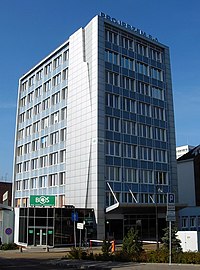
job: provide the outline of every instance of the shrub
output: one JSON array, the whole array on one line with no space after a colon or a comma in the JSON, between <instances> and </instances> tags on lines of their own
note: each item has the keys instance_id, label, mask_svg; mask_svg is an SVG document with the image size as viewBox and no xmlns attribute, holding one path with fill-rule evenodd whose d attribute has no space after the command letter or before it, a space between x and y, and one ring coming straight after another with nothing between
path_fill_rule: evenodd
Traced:
<instances>
[{"instance_id":1,"label":"shrub","mask_svg":"<svg viewBox=\"0 0 200 270\"><path fill-rule=\"evenodd\" d=\"M176 260L178 263L193 264L200 264L200 252L185 252L181 254L179 254L179 255L176 259Z\"/></svg>"},{"instance_id":2,"label":"shrub","mask_svg":"<svg viewBox=\"0 0 200 270\"><path fill-rule=\"evenodd\" d=\"M0 248L2 250L14 250L18 248L18 246L14 243L7 243L9 244L5 243L1 245Z\"/></svg>"},{"instance_id":3,"label":"shrub","mask_svg":"<svg viewBox=\"0 0 200 270\"><path fill-rule=\"evenodd\" d=\"M68 258L73 259L77 259L81 260L82 259L86 259L87 255L87 252L81 249L82 248L78 248L72 247L74 248L71 248L68 254Z\"/></svg>"},{"instance_id":4,"label":"shrub","mask_svg":"<svg viewBox=\"0 0 200 270\"><path fill-rule=\"evenodd\" d=\"M127 262L131 261L131 259L129 255L125 252L121 250L120 251L116 251L113 257L114 260L117 261L123 262Z\"/></svg>"},{"instance_id":5,"label":"shrub","mask_svg":"<svg viewBox=\"0 0 200 270\"><path fill-rule=\"evenodd\" d=\"M111 252L111 245L110 241L108 241L104 239L101 250L103 251L101 252L105 255L109 255L109 252Z\"/></svg>"},{"instance_id":6,"label":"shrub","mask_svg":"<svg viewBox=\"0 0 200 270\"><path fill-rule=\"evenodd\" d=\"M147 252L146 254L147 254L146 258L147 262L152 263L167 263L169 260L169 255L168 251L161 249L159 249L159 250Z\"/></svg>"},{"instance_id":7,"label":"shrub","mask_svg":"<svg viewBox=\"0 0 200 270\"><path fill-rule=\"evenodd\" d=\"M166 249L160 248L159 250L155 250L146 252L140 249L141 251L142 252L134 253L129 253L124 249L125 250L116 251L114 254L107 252L108 250L107 248L105 253L94 254L88 250L89 251L86 251L80 248L72 248L69 252L67 258L73 259L77 259L102 261L119 261L123 262L134 261L148 263L168 263L169 261L169 251ZM200 252L172 252L172 263L189 264L200 264ZM3 244L4 248L5 249L9 245L10 247L10 244Z\"/></svg>"}]
</instances>

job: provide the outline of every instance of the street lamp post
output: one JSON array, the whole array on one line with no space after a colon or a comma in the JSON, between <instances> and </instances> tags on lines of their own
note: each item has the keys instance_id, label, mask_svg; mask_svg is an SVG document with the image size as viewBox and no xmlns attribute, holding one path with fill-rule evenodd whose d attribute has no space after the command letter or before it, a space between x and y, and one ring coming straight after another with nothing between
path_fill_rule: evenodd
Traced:
<instances>
[{"instance_id":1,"label":"street lamp post","mask_svg":"<svg viewBox=\"0 0 200 270\"><path fill-rule=\"evenodd\" d=\"M156 216L156 250L160 249L159 248L159 244L158 229L158 212L157 197L157 192L156 194L156 200L155 204L156 208L155 206Z\"/></svg>"}]
</instances>

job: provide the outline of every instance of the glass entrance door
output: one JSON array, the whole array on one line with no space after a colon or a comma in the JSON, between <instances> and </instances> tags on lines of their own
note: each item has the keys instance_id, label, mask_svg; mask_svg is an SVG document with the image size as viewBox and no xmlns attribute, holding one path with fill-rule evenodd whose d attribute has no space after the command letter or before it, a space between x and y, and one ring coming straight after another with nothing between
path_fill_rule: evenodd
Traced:
<instances>
[{"instance_id":1,"label":"glass entrance door","mask_svg":"<svg viewBox=\"0 0 200 270\"><path fill-rule=\"evenodd\" d=\"M47 240L46 227L45 229L39 228L40 229L35 229L35 245L38 246L45 246L47 244Z\"/></svg>"}]
</instances>

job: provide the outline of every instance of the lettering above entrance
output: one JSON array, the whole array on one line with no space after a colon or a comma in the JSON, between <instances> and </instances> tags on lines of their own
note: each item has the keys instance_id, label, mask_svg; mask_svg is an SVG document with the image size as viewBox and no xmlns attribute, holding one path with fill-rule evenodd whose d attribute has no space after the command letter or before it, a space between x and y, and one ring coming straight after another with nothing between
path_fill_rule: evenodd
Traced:
<instances>
[{"instance_id":1,"label":"lettering above entrance","mask_svg":"<svg viewBox=\"0 0 200 270\"><path fill-rule=\"evenodd\" d=\"M30 206L55 206L55 196L41 195L31 195L30 198Z\"/></svg>"}]
</instances>

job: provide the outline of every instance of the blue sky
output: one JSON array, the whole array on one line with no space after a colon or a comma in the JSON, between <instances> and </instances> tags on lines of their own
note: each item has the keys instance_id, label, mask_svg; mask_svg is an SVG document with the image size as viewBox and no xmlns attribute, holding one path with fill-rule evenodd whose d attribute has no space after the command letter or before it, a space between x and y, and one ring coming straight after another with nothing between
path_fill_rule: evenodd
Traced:
<instances>
[{"instance_id":1,"label":"blue sky","mask_svg":"<svg viewBox=\"0 0 200 270\"><path fill-rule=\"evenodd\" d=\"M8 180L12 178L12 168L14 145L15 118L17 97L18 79L44 57L61 44L75 31L89 22L91 18L100 13L101 11L141 29L147 33L158 38L160 42L170 46L174 99L177 146L186 144L197 145L200 143L199 137L200 131L199 119L200 111L200 18L199 14L200 6L200 0L170 0L166 1L158 0L61 0L0 0L0 7L0 116L0 178L7 176Z\"/></svg>"}]
</instances>

